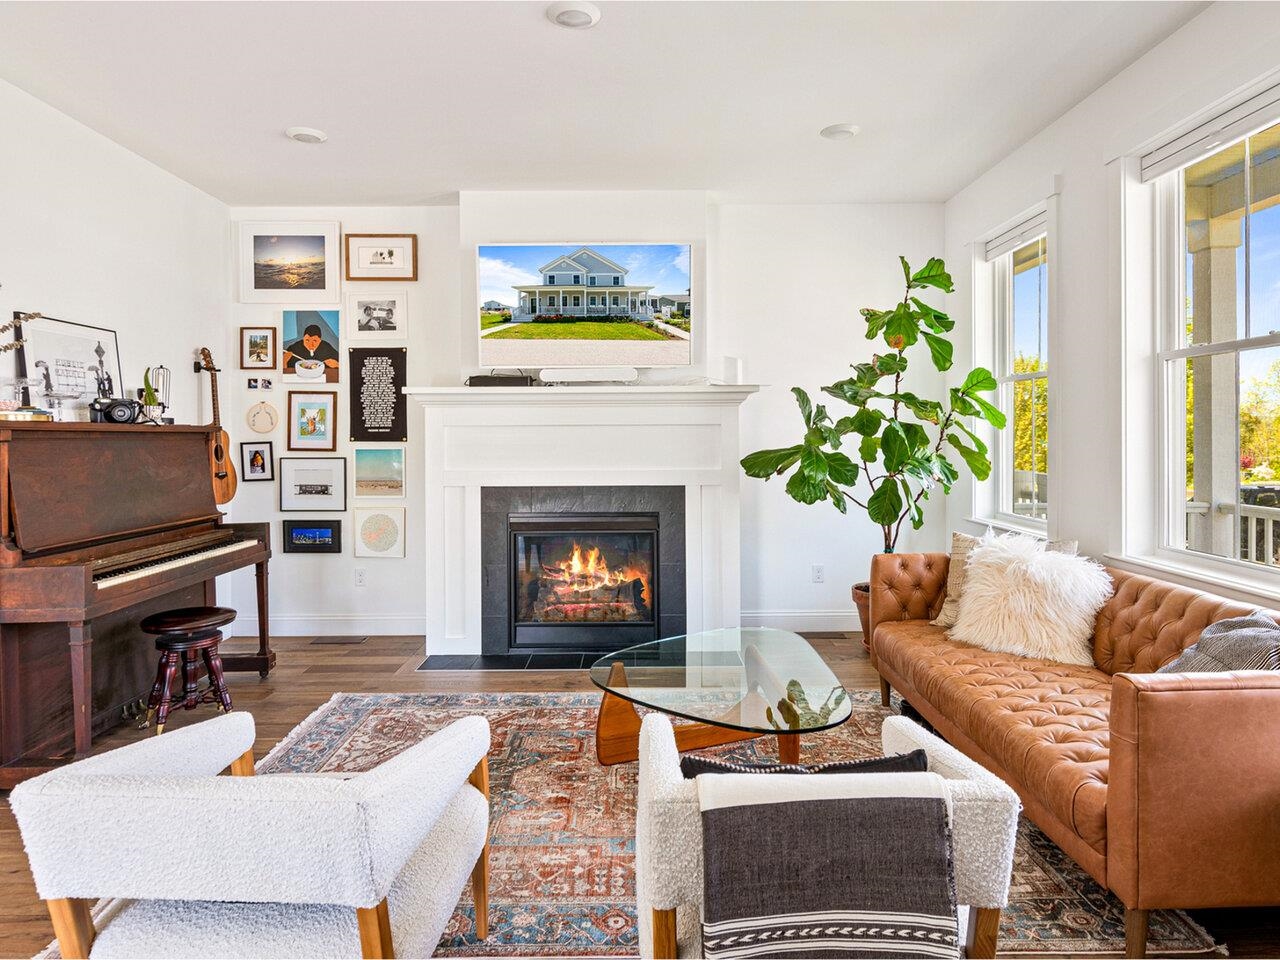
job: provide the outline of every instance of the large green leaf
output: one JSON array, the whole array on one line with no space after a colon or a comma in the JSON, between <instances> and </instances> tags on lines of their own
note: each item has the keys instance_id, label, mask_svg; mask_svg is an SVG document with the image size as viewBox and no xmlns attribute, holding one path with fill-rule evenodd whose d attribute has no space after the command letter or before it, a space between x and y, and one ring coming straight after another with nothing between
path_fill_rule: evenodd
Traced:
<instances>
[{"instance_id":1,"label":"large green leaf","mask_svg":"<svg viewBox=\"0 0 1280 960\"><path fill-rule=\"evenodd\" d=\"M981 367L974 369L969 373L959 389L963 394L972 394L976 391L991 391L996 389L998 384L991 372Z\"/></svg>"},{"instance_id":2,"label":"large green leaf","mask_svg":"<svg viewBox=\"0 0 1280 960\"><path fill-rule=\"evenodd\" d=\"M924 520L923 511L920 505L906 480L902 479L901 484L905 508L913 528L918 530L922 527Z\"/></svg>"},{"instance_id":3,"label":"large green leaf","mask_svg":"<svg viewBox=\"0 0 1280 960\"><path fill-rule=\"evenodd\" d=\"M970 398L980 409L985 420L997 429L1003 429L1006 424L1006 415L992 404L983 398L976 395Z\"/></svg>"},{"instance_id":4,"label":"large green leaf","mask_svg":"<svg viewBox=\"0 0 1280 960\"><path fill-rule=\"evenodd\" d=\"M883 453L886 470L891 473L895 473L900 470L912 452L909 446L901 425L896 421L890 420L886 424L881 437L881 449Z\"/></svg>"},{"instance_id":5,"label":"large green leaf","mask_svg":"<svg viewBox=\"0 0 1280 960\"><path fill-rule=\"evenodd\" d=\"M812 446L806 446L801 455L800 463L801 467L800 472L813 481L824 481L828 474L827 456L820 450Z\"/></svg>"},{"instance_id":6,"label":"large green leaf","mask_svg":"<svg viewBox=\"0 0 1280 960\"><path fill-rule=\"evenodd\" d=\"M966 434L970 439L975 449L980 453L985 455L988 451L987 443L981 438L962 421L957 420L954 425Z\"/></svg>"},{"instance_id":7,"label":"large green leaf","mask_svg":"<svg viewBox=\"0 0 1280 960\"><path fill-rule=\"evenodd\" d=\"M851 428L864 436L873 436L879 431L884 415L879 411L869 408L862 408L851 419Z\"/></svg>"},{"instance_id":8,"label":"large green leaf","mask_svg":"<svg viewBox=\"0 0 1280 960\"><path fill-rule=\"evenodd\" d=\"M768 449L755 452L746 456L740 461L745 473L749 476L768 480L771 476L784 472L799 461L804 448L800 444L789 448Z\"/></svg>"},{"instance_id":9,"label":"large green leaf","mask_svg":"<svg viewBox=\"0 0 1280 960\"><path fill-rule=\"evenodd\" d=\"M858 480L859 468L848 456L842 453L828 453L826 457L827 473L828 479L837 484L845 486L852 486Z\"/></svg>"},{"instance_id":10,"label":"large green leaf","mask_svg":"<svg viewBox=\"0 0 1280 960\"><path fill-rule=\"evenodd\" d=\"M977 480L984 481L989 477L991 470L991 464L984 455L975 449L966 445L954 432L947 435L948 442L958 451Z\"/></svg>"},{"instance_id":11,"label":"large green leaf","mask_svg":"<svg viewBox=\"0 0 1280 960\"><path fill-rule=\"evenodd\" d=\"M904 391L892 396L901 402L918 418L926 422L937 423L941 421L943 410L941 404L936 401L923 399L910 392Z\"/></svg>"},{"instance_id":12,"label":"large green leaf","mask_svg":"<svg viewBox=\"0 0 1280 960\"><path fill-rule=\"evenodd\" d=\"M930 438L924 428L918 424L902 421L901 426L909 447L913 453L917 453L930 445Z\"/></svg>"},{"instance_id":13,"label":"large green leaf","mask_svg":"<svg viewBox=\"0 0 1280 960\"><path fill-rule=\"evenodd\" d=\"M878 457L880 448L880 438L873 436L867 436L862 439L859 445L859 456L861 460L869 464L876 461Z\"/></svg>"},{"instance_id":14,"label":"large green leaf","mask_svg":"<svg viewBox=\"0 0 1280 960\"><path fill-rule=\"evenodd\" d=\"M824 392L853 406L862 407L871 399L882 398L884 394L859 384L855 379L847 379L821 388Z\"/></svg>"},{"instance_id":15,"label":"large green leaf","mask_svg":"<svg viewBox=\"0 0 1280 960\"><path fill-rule=\"evenodd\" d=\"M889 318L884 330L884 341L895 350L902 350L916 343L919 336L919 327L918 322L910 311L900 305Z\"/></svg>"},{"instance_id":16,"label":"large green leaf","mask_svg":"<svg viewBox=\"0 0 1280 960\"><path fill-rule=\"evenodd\" d=\"M867 503L867 510L869 518L874 522L883 526L896 523L902 513L903 503L900 489L896 480L892 478L884 478L873 492Z\"/></svg>"},{"instance_id":17,"label":"large green leaf","mask_svg":"<svg viewBox=\"0 0 1280 960\"><path fill-rule=\"evenodd\" d=\"M929 347L932 359L936 369L940 371L946 371L952 366L953 346L948 340L927 332L922 332L922 336Z\"/></svg>"},{"instance_id":18,"label":"large green leaf","mask_svg":"<svg viewBox=\"0 0 1280 960\"><path fill-rule=\"evenodd\" d=\"M926 265L909 277L909 282L913 287L928 286L934 287L948 293L953 292L954 288L952 278L946 270L944 261L938 258L930 258Z\"/></svg>"},{"instance_id":19,"label":"large green leaf","mask_svg":"<svg viewBox=\"0 0 1280 960\"><path fill-rule=\"evenodd\" d=\"M948 315L940 311L917 298L912 297L911 302L921 314L923 320L931 329L940 334L950 332L954 327L954 321L950 319Z\"/></svg>"},{"instance_id":20,"label":"large green leaf","mask_svg":"<svg viewBox=\"0 0 1280 960\"><path fill-rule=\"evenodd\" d=\"M799 470L790 477L786 486L786 493L799 502L807 504L815 503L827 497L826 480L814 480L808 477L803 470Z\"/></svg>"},{"instance_id":21,"label":"large green leaf","mask_svg":"<svg viewBox=\"0 0 1280 960\"><path fill-rule=\"evenodd\" d=\"M864 307L860 312L867 324L866 339L873 340L881 333L892 311L882 311Z\"/></svg>"},{"instance_id":22,"label":"large green leaf","mask_svg":"<svg viewBox=\"0 0 1280 960\"><path fill-rule=\"evenodd\" d=\"M895 375L906 371L909 362L905 356L896 353L876 355L874 362L874 369L883 375Z\"/></svg>"},{"instance_id":23,"label":"large green leaf","mask_svg":"<svg viewBox=\"0 0 1280 960\"><path fill-rule=\"evenodd\" d=\"M847 512L847 499L845 494L842 490L829 480L826 483L827 493L833 504L842 514Z\"/></svg>"},{"instance_id":24,"label":"large green leaf","mask_svg":"<svg viewBox=\"0 0 1280 960\"><path fill-rule=\"evenodd\" d=\"M796 399L806 426L811 424L813 415L812 402L808 394L802 389L798 387L794 387L790 389Z\"/></svg>"},{"instance_id":25,"label":"large green leaf","mask_svg":"<svg viewBox=\"0 0 1280 960\"><path fill-rule=\"evenodd\" d=\"M909 264L905 257L900 255L899 257L901 266L904 274L904 280L909 286L912 279L912 272Z\"/></svg>"},{"instance_id":26,"label":"large green leaf","mask_svg":"<svg viewBox=\"0 0 1280 960\"><path fill-rule=\"evenodd\" d=\"M955 466L942 454L937 454L934 458L935 469L945 490L949 491L950 488L959 477L959 472Z\"/></svg>"}]
</instances>

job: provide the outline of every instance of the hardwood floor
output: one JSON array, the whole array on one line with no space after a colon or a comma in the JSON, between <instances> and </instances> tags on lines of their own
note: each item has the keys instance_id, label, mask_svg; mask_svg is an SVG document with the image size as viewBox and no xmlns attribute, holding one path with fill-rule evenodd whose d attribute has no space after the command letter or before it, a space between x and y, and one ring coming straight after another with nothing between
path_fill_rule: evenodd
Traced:
<instances>
[{"instance_id":1,"label":"hardwood floor","mask_svg":"<svg viewBox=\"0 0 1280 960\"><path fill-rule=\"evenodd\" d=\"M311 644L311 638L274 639L279 665L265 681L252 674L229 674L228 682L236 708L252 711L258 731L254 754L259 757L336 692L594 691L586 671L498 671L414 672L424 655L421 637L371 637L364 644ZM29 957L44 947L54 936L46 911L37 897L8 803L0 803L0 957ZM1228 947L1232 957L1280 957L1280 918L1275 910L1204 910L1193 915ZM878 679L855 635L815 634L810 639L848 689L878 689ZM122 726L95 741L95 752L105 751L150 734ZM170 715L171 730L213 715L210 708ZM249 640L224 643L223 653L252 650Z\"/></svg>"}]
</instances>

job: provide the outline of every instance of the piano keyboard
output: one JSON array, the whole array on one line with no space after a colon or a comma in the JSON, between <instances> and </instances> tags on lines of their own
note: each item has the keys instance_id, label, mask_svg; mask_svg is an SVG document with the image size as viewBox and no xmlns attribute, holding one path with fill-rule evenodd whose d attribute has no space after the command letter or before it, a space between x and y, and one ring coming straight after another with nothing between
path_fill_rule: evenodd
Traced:
<instances>
[{"instance_id":1,"label":"piano keyboard","mask_svg":"<svg viewBox=\"0 0 1280 960\"><path fill-rule=\"evenodd\" d=\"M254 540L241 540L207 549L197 550L119 570L106 574L94 576L94 581L98 589L109 589L136 580L181 568L181 567L234 553L259 548L259 543Z\"/></svg>"}]
</instances>

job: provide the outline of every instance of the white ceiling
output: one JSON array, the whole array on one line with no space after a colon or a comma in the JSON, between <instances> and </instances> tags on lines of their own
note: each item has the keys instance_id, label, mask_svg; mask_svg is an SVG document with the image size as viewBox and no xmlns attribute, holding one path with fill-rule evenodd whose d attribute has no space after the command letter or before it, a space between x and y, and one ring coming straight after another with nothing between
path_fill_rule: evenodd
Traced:
<instances>
[{"instance_id":1,"label":"white ceiling","mask_svg":"<svg viewBox=\"0 0 1280 960\"><path fill-rule=\"evenodd\" d=\"M404 204L437 202L466 189L709 189L728 199L806 202L943 200L1206 7L1196 2L853 3L849 2L600 2L600 25L584 32L556 27L545 19L543 2L378 2L0 3L0 76L209 193L232 204ZM331 138L322 146L302 146L283 138L282 129L295 124L322 128ZM856 122L864 132L849 143L822 140L817 129L842 120ZM21 131L6 130L7 149L22 142Z\"/></svg>"}]
</instances>

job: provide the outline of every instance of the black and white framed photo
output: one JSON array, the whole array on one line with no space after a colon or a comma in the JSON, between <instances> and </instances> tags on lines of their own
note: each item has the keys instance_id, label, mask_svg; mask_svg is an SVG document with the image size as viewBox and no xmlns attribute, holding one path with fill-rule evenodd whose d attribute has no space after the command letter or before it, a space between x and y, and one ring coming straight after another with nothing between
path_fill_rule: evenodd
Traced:
<instances>
[{"instance_id":1,"label":"black and white framed photo","mask_svg":"<svg viewBox=\"0 0 1280 960\"><path fill-rule=\"evenodd\" d=\"M337 303L339 299L339 224L335 222L263 221L241 221L239 225L238 269L240 301L258 303Z\"/></svg>"},{"instance_id":2,"label":"black and white framed photo","mask_svg":"<svg viewBox=\"0 0 1280 960\"><path fill-rule=\"evenodd\" d=\"M295 457L282 457L279 462L280 478L280 508L281 512L304 511L346 511L346 459L342 457L303 458Z\"/></svg>"},{"instance_id":3,"label":"black and white framed photo","mask_svg":"<svg viewBox=\"0 0 1280 960\"><path fill-rule=\"evenodd\" d=\"M345 303L349 338L353 340L407 340L407 293L402 290L383 290L353 292L348 288Z\"/></svg>"},{"instance_id":4,"label":"black and white framed photo","mask_svg":"<svg viewBox=\"0 0 1280 960\"><path fill-rule=\"evenodd\" d=\"M38 381L27 390L27 403L54 411L59 420L87 420L89 402L98 397L123 396L121 366L116 332L110 329L47 317L32 317L16 325L13 330L14 340L21 344L16 351L17 377ZM20 318L23 314L15 312L14 319Z\"/></svg>"},{"instance_id":5,"label":"black and white framed photo","mask_svg":"<svg viewBox=\"0 0 1280 960\"><path fill-rule=\"evenodd\" d=\"M328 553L342 553L341 520L313 519L287 519L282 521L282 544L284 553Z\"/></svg>"},{"instance_id":6,"label":"black and white framed photo","mask_svg":"<svg viewBox=\"0 0 1280 960\"><path fill-rule=\"evenodd\" d=\"M417 234L345 234L344 238L346 275L346 281L417 281Z\"/></svg>"},{"instance_id":7,"label":"black and white framed photo","mask_svg":"<svg viewBox=\"0 0 1280 960\"><path fill-rule=\"evenodd\" d=\"M273 446L272 441L240 442L241 478L243 482L273 481L275 477Z\"/></svg>"}]
</instances>

